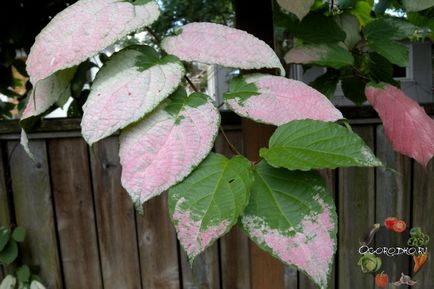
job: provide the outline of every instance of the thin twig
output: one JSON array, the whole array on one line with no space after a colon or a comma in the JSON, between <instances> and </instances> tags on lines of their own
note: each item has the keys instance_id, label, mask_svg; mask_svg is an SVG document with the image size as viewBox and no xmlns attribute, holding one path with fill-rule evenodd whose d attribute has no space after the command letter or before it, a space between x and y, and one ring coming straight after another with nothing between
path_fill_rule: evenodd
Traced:
<instances>
[{"instance_id":1,"label":"thin twig","mask_svg":"<svg viewBox=\"0 0 434 289\"><path fill-rule=\"evenodd\" d=\"M219 127L221 133L233 154L237 155L241 155L241 154L236 148L230 141L227 136L222 126Z\"/></svg>"},{"instance_id":2,"label":"thin twig","mask_svg":"<svg viewBox=\"0 0 434 289\"><path fill-rule=\"evenodd\" d=\"M199 91L191 80L186 74L184 77L188 83L195 92L199 92Z\"/></svg>"}]
</instances>

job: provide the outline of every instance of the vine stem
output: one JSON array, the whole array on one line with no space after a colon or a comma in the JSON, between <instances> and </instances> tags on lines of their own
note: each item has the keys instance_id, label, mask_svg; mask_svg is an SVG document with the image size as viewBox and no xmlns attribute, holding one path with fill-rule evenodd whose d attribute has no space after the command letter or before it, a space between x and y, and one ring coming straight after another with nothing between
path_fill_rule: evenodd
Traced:
<instances>
[{"instance_id":1,"label":"vine stem","mask_svg":"<svg viewBox=\"0 0 434 289\"><path fill-rule=\"evenodd\" d=\"M232 152L233 153L237 155L242 155L230 141L225 132L222 126L220 124L219 129L223 137L229 148ZM159 43L161 42L160 38L156 34L151 28L147 27L146 28L147 32ZM191 80L186 74L184 77L187 82L190 86L195 92L200 92ZM218 108L219 108L225 104L223 103L218 106Z\"/></svg>"}]
</instances>

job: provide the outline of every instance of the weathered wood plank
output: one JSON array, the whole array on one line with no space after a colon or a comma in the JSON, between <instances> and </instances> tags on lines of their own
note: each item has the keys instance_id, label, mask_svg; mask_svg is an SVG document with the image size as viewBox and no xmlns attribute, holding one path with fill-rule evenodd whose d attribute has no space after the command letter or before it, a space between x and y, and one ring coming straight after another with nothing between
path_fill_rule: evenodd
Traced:
<instances>
[{"instance_id":1,"label":"weathered wood plank","mask_svg":"<svg viewBox=\"0 0 434 289\"><path fill-rule=\"evenodd\" d=\"M220 253L221 267L222 289L251 289L250 280L249 251L248 246L249 242L247 236L238 227L234 227L231 231L220 240L221 249ZM238 130L226 131L226 134L231 143L236 147L238 151L243 152L243 138L241 129ZM222 135L219 135L216 141L215 148L217 152L229 157L233 155Z\"/></svg>"},{"instance_id":2,"label":"weathered wood plank","mask_svg":"<svg viewBox=\"0 0 434 289\"><path fill-rule=\"evenodd\" d=\"M382 224L387 217L396 217L403 220L408 223L410 222L411 198L411 163L410 159L394 152L389 142L384 133L383 126L378 126L376 130L376 156L383 162L384 166L376 169L376 222ZM383 227L380 232L376 235L375 242L375 247L388 247L405 246L409 235L407 231L400 234L389 232ZM402 273L408 274L409 270L409 256L402 255L391 258L383 257L384 260L382 269L390 276L395 276L399 277ZM397 171L396 173L392 169Z\"/></svg>"},{"instance_id":3,"label":"weathered wood plank","mask_svg":"<svg viewBox=\"0 0 434 289\"><path fill-rule=\"evenodd\" d=\"M10 200L8 198L8 193L6 185L4 166L9 164L5 164L3 160L3 154L4 153L0 152L0 226L7 226L11 223L10 217L9 206L8 204ZM1 149L3 147L1 146L0 146ZM6 161L7 163L7 158Z\"/></svg>"},{"instance_id":4,"label":"weathered wood plank","mask_svg":"<svg viewBox=\"0 0 434 289\"><path fill-rule=\"evenodd\" d=\"M48 165L46 145L44 141L30 141L30 148L38 161L37 163L33 162L24 151L18 142L9 142L7 146L10 157L10 170L12 178L13 197L17 224L27 229L27 237L22 247L23 251L23 261L30 265L39 266L40 270L39 274L47 288L63 288L55 225L51 191L49 169Z\"/></svg>"},{"instance_id":5,"label":"weathered wood plank","mask_svg":"<svg viewBox=\"0 0 434 289\"><path fill-rule=\"evenodd\" d=\"M95 210L97 223L104 289L141 289L140 267L136 231L135 213L131 199L124 189L122 188L120 179L121 173L121 167L118 155L119 143L117 137L110 137L95 144L91 154L91 167L93 188L95 203Z\"/></svg>"},{"instance_id":6,"label":"weathered wood plank","mask_svg":"<svg viewBox=\"0 0 434 289\"><path fill-rule=\"evenodd\" d=\"M11 223L10 216L8 201L9 203L8 194L8 193L5 180L5 175L4 166L9 164L7 164L3 163L3 153L4 152L0 151L0 226L7 226ZM2 280L6 274L3 268L3 266L0 266L0 280ZM4 149L1 143L0 144L0 149Z\"/></svg>"},{"instance_id":7,"label":"weathered wood plank","mask_svg":"<svg viewBox=\"0 0 434 289\"><path fill-rule=\"evenodd\" d=\"M339 170L339 210L338 214L339 218L339 246L338 263L339 277L338 284L339 288L353 288L355 283L360 288L368 289L373 288L374 282L371 275L362 273L357 263L360 257L358 253L359 244L359 240L368 228L375 222L374 218L375 214L375 176L374 169L370 168L346 168ZM354 126L353 131L361 136L368 145L372 148L374 147L374 131L372 126Z\"/></svg>"},{"instance_id":8,"label":"weathered wood plank","mask_svg":"<svg viewBox=\"0 0 434 289\"><path fill-rule=\"evenodd\" d=\"M415 275L415 279L418 283L418 288L434 288L434 239L434 219L433 215L434 209L434 162L432 159L425 170L418 164L414 162L413 200L413 225L421 227L424 233L428 234L432 238L428 245L428 250L430 253L429 259L422 270ZM413 268L414 263L412 263Z\"/></svg>"},{"instance_id":9,"label":"weathered wood plank","mask_svg":"<svg viewBox=\"0 0 434 289\"><path fill-rule=\"evenodd\" d=\"M65 284L66 289L102 288L100 263L95 222L94 208L90 175L87 145L82 139L76 138L74 139L66 139L50 140L48 143L53 192L60 244Z\"/></svg>"},{"instance_id":10,"label":"weathered wood plank","mask_svg":"<svg viewBox=\"0 0 434 289\"><path fill-rule=\"evenodd\" d=\"M179 289L180 287L177 245L174 227L170 221L168 212L167 193L165 193L160 196L154 198L148 201L144 204L144 216L137 215L137 226L143 288Z\"/></svg>"},{"instance_id":11,"label":"weathered wood plank","mask_svg":"<svg viewBox=\"0 0 434 289\"><path fill-rule=\"evenodd\" d=\"M190 265L187 258L185 251L181 248L181 259L182 273L183 289L220 289L220 282L218 256L218 243L215 243L214 245L205 250L202 254L197 257L194 262L192 268Z\"/></svg>"}]
</instances>

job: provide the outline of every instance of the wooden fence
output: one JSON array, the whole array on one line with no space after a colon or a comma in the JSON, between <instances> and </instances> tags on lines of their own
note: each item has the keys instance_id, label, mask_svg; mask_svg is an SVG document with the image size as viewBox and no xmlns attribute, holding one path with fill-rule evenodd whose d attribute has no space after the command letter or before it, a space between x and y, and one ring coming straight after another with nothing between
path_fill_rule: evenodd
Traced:
<instances>
[{"instance_id":1,"label":"wooden fence","mask_svg":"<svg viewBox=\"0 0 434 289\"><path fill-rule=\"evenodd\" d=\"M155 198L144 205L144 216L137 215L127 194L121 187L117 137L110 137L90 149L80 137L78 120L47 120L31 137L30 146L38 159L36 163L28 158L18 143L19 129L16 122L0 122L0 224L16 223L28 229L28 237L22 248L24 261L39 267L41 276L50 289L64 288L69 289L205 289L299 289L315 288L307 278L290 267L278 272L263 271L252 280L250 255L254 246L237 227L197 259L191 268L185 254L177 242L174 230L168 218L166 195ZM350 289L374 289L373 277L362 273L357 265L359 240L371 223L382 222L386 216L396 216L406 220L408 224L420 226L434 239L434 166L432 161L426 170L409 159L393 152L376 115L370 108L356 110L344 109L344 115L351 119L353 130L363 138L388 168L354 168L322 171L330 190L336 201L339 218L339 242L331 288ZM394 279L398 279L401 272L409 272L412 265L409 257L391 258L383 257L385 271ZM241 151L249 145L244 143L239 119L230 114L224 117L224 124L231 140ZM434 289L434 263L431 257L425 268L415 276L419 288ZM376 239L376 245L403 246L408 234L399 235L383 232ZM284 281L276 288L261 288L260 278L279 278ZM229 155L229 150L220 137L216 144L216 151ZM425 107L431 115L434 111L433 105ZM430 242L430 250L434 253L434 242Z\"/></svg>"}]
</instances>

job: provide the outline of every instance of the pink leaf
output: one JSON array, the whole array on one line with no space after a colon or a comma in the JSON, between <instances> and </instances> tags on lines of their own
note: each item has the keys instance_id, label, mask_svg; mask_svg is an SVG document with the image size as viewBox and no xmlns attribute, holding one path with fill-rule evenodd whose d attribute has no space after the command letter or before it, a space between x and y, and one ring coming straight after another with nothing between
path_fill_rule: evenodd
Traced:
<instances>
[{"instance_id":1,"label":"pink leaf","mask_svg":"<svg viewBox=\"0 0 434 289\"><path fill-rule=\"evenodd\" d=\"M170 95L179 85L184 74L184 69L181 63L177 60L167 61L163 64L157 64L152 66L145 70L141 69L139 61L145 56L142 50L146 51L148 47L143 48L126 49L114 55L106 65L101 69L96 78L87 101L83 107L84 113L81 124L83 137L90 145L108 136L134 122L138 120L151 111L164 99Z\"/></svg>"},{"instance_id":2,"label":"pink leaf","mask_svg":"<svg viewBox=\"0 0 434 289\"><path fill-rule=\"evenodd\" d=\"M178 90L167 105L162 106L138 124L122 132L120 139L120 158L122 166L122 184L136 203L140 204L157 195L184 179L208 154L212 148L220 121L219 112L205 95L195 93L188 97L180 94Z\"/></svg>"},{"instance_id":3,"label":"pink leaf","mask_svg":"<svg viewBox=\"0 0 434 289\"><path fill-rule=\"evenodd\" d=\"M421 106L415 101L406 96L404 92L393 86L388 84L381 84L374 86L372 85L367 87L365 92L368 100L379 114L383 122L385 133L392 143L394 150L411 157L425 167L434 154L434 120L429 117Z\"/></svg>"},{"instance_id":4,"label":"pink leaf","mask_svg":"<svg viewBox=\"0 0 434 289\"><path fill-rule=\"evenodd\" d=\"M251 83L255 85L257 89L257 95L252 95L247 98L245 97L228 97L230 93L225 95L226 101L230 108L243 117L247 117L257 121L275 125L281 125L294 120L307 119L311 119L323 121L336 121L343 118L341 112L335 108L333 104L322 94L302 82L281 77L261 74L257 74L245 77L246 83Z\"/></svg>"},{"instance_id":5,"label":"pink leaf","mask_svg":"<svg viewBox=\"0 0 434 289\"><path fill-rule=\"evenodd\" d=\"M21 120L22 121L31 117L40 115L45 112L61 98L68 97L70 96L70 83L75 73L76 69L75 67L73 68L67 69L60 71L49 77L38 82L30 93L28 102L24 110L22 115Z\"/></svg>"},{"instance_id":6,"label":"pink leaf","mask_svg":"<svg viewBox=\"0 0 434 289\"><path fill-rule=\"evenodd\" d=\"M149 25L155 21L159 15L158 5L154 0L142 5L136 5L127 1L109 0L80 0L55 16L49 24L38 35L27 60L27 69L32 83L35 83L62 69L74 66L95 55L118 40L141 27Z\"/></svg>"},{"instance_id":7,"label":"pink leaf","mask_svg":"<svg viewBox=\"0 0 434 289\"><path fill-rule=\"evenodd\" d=\"M284 9L289 11L298 17L300 20L304 18L309 12L311 7L314 3L316 1L312 0L277 0L278 4Z\"/></svg>"},{"instance_id":8,"label":"pink leaf","mask_svg":"<svg viewBox=\"0 0 434 289\"><path fill-rule=\"evenodd\" d=\"M195 61L210 64L218 64L224 66L245 69L274 68L279 68L283 76L285 71L279 59L273 50L263 41L246 32L222 25L210 23L192 23L182 27L179 35L169 37L163 40L162 46L165 51L176 56L185 61Z\"/></svg>"}]
</instances>

